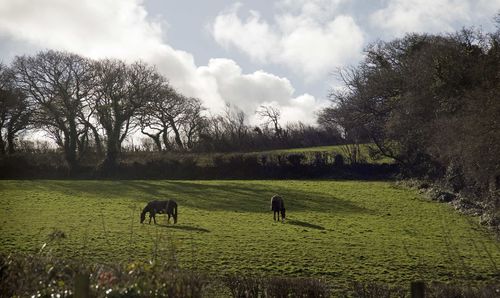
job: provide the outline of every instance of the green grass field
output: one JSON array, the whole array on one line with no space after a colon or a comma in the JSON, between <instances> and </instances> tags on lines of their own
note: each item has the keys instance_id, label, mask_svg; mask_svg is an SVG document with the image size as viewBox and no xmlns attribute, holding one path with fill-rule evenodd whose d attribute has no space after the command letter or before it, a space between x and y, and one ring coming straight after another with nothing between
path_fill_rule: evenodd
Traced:
<instances>
[{"instance_id":1,"label":"green grass field","mask_svg":"<svg viewBox=\"0 0 500 298\"><path fill-rule=\"evenodd\" d=\"M181 267L192 268L217 274L240 273L260 275L311 276L322 276L337 287L341 287L353 280L405 285L413 280L456 282L487 282L499 279L500 259L499 243L481 227L472 224L475 220L458 214L447 205L428 201L411 191L388 182L282 181L0 181L0 253L23 252L37 253L46 242L45 251L91 262L147 261L153 258L175 259ZM177 225L167 224L164 217L160 216L159 225L139 224L139 213L148 200L175 198L179 205L179 221ZM273 222L269 198L275 193L281 194L286 201L288 220L285 224ZM50 234L56 229L65 233L65 238L51 240Z\"/></svg>"},{"instance_id":2,"label":"green grass field","mask_svg":"<svg viewBox=\"0 0 500 298\"><path fill-rule=\"evenodd\" d=\"M261 153L281 154L284 153L307 153L326 152L330 152L341 153L342 151L342 145L333 145L329 146L322 146L310 147L300 148L280 149L264 151L258 152ZM363 154L368 153L368 144L362 144L361 143L360 148Z\"/></svg>"},{"instance_id":3,"label":"green grass field","mask_svg":"<svg viewBox=\"0 0 500 298\"><path fill-rule=\"evenodd\" d=\"M154 155L157 158L161 158L168 157L174 159L182 159L188 157L196 160L197 164L201 166L212 166L214 157L230 158L234 156L254 156L258 158L266 154L269 158L274 159L279 155L298 154L303 154L306 158L301 162L304 164L310 164L314 162L316 153L326 153L330 154L330 158L329 162L332 163L335 155L339 154L344 155L345 163L349 163L344 145L333 145L331 146L323 146L299 148L281 149L250 152L209 153L171 152L162 153L154 152L148 152L148 156ZM369 144L360 144L360 148L361 158L364 162L372 164L394 163L394 159L387 157L381 157L378 159L371 158L369 154ZM129 153L126 159L130 161L132 160L143 161L145 157L143 153Z\"/></svg>"},{"instance_id":4,"label":"green grass field","mask_svg":"<svg viewBox=\"0 0 500 298\"><path fill-rule=\"evenodd\" d=\"M301 148L281 149L267 151L248 153L251 154L255 154L257 153L262 154L264 153L272 155L283 154L300 153L306 155L306 157L312 156L316 153L329 153L334 155L341 154L346 158L345 145L333 145L331 146L322 146ZM376 160L372 159L369 154L369 148L370 144L360 144L359 147L362 159L369 163L392 163L395 161L388 157L382 157Z\"/></svg>"}]
</instances>

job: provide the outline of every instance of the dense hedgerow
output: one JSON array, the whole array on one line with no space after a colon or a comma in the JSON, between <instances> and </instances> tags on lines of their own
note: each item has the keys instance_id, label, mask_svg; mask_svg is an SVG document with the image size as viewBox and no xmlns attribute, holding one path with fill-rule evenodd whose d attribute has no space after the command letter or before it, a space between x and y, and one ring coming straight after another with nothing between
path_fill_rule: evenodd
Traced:
<instances>
[{"instance_id":1,"label":"dense hedgerow","mask_svg":"<svg viewBox=\"0 0 500 298\"><path fill-rule=\"evenodd\" d=\"M362 163L346 164L342 155L323 152L315 152L310 154L298 153L291 153L271 154L267 153L255 154L247 153L217 154L210 157L201 158L187 154L169 155L156 154L148 156L144 155L132 155L120 161L115 167L109 168L100 167L94 161L89 161L70 171L61 156L56 153L35 155L29 154L19 154L7 157L0 157L0 179L65 179L69 178L88 179L104 178L111 179L237 179L322 178L361 179L371 179L392 178L398 174L398 165L382 163Z\"/></svg>"}]
</instances>

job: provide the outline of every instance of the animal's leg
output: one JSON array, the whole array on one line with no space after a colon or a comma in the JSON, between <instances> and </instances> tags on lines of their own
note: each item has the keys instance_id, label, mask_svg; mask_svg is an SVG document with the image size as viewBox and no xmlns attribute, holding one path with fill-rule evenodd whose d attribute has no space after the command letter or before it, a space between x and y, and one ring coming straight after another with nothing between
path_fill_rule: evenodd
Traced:
<instances>
[{"instance_id":1,"label":"animal's leg","mask_svg":"<svg viewBox=\"0 0 500 298\"><path fill-rule=\"evenodd\" d=\"M167 222L170 223L170 217L171 217L170 213L166 216L168 216Z\"/></svg>"},{"instance_id":2,"label":"animal's leg","mask_svg":"<svg viewBox=\"0 0 500 298\"><path fill-rule=\"evenodd\" d=\"M155 225L156 223L156 217L155 219L156 212L154 211L150 213L150 222L151 220L151 216L153 219Z\"/></svg>"}]
</instances>

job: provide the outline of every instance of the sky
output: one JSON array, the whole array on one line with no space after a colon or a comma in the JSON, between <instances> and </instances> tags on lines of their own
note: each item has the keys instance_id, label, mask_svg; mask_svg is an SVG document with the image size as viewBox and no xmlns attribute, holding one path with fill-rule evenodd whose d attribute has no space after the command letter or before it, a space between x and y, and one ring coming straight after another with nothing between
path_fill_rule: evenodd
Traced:
<instances>
[{"instance_id":1,"label":"sky","mask_svg":"<svg viewBox=\"0 0 500 298\"><path fill-rule=\"evenodd\" d=\"M129 62L140 60L156 66L176 89L186 95L200 98L209 111L217 115L229 105L245 111L249 124L257 124L260 120L254 111L261 105L273 105L281 110L283 124L299 121L313 125L318 111L329 105L328 94L331 89L342 87L336 75L339 69L355 65L363 59L363 49L372 42L402 37L409 32L446 33L472 26L488 31L494 31L493 17L500 11L500 0L386 0L372 1L350 0L278 0L274 1L174 0L0 0L0 62L9 63L16 55L31 54L48 49L71 51L95 59L110 57L123 59Z\"/></svg>"}]
</instances>

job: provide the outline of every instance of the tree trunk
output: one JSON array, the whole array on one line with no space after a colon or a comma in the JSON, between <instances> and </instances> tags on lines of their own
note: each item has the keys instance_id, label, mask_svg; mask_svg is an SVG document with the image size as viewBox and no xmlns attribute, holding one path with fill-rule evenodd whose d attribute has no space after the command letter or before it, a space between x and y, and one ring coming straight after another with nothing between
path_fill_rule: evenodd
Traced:
<instances>
[{"instance_id":1,"label":"tree trunk","mask_svg":"<svg viewBox=\"0 0 500 298\"><path fill-rule=\"evenodd\" d=\"M7 153L10 154L14 154L15 152L15 135L12 131L8 131L7 138Z\"/></svg>"},{"instance_id":2,"label":"tree trunk","mask_svg":"<svg viewBox=\"0 0 500 298\"><path fill-rule=\"evenodd\" d=\"M152 137L155 143L155 144L157 147L158 152L162 152L162 147L160 138L160 134L158 134L154 137Z\"/></svg>"},{"instance_id":3,"label":"tree trunk","mask_svg":"<svg viewBox=\"0 0 500 298\"><path fill-rule=\"evenodd\" d=\"M4 112L1 116L0 127L0 155L5 155L6 153L6 142L4 141L3 134L2 135L4 126L6 120L5 119L6 116Z\"/></svg>"},{"instance_id":4,"label":"tree trunk","mask_svg":"<svg viewBox=\"0 0 500 298\"><path fill-rule=\"evenodd\" d=\"M10 154L14 154L15 152L15 135L17 131L16 131L14 126L15 120L17 117L16 118L12 118L9 122L7 126L7 153Z\"/></svg>"},{"instance_id":5,"label":"tree trunk","mask_svg":"<svg viewBox=\"0 0 500 298\"><path fill-rule=\"evenodd\" d=\"M192 149L193 147L193 141L194 129L190 129L187 135L187 147L188 149Z\"/></svg>"},{"instance_id":6,"label":"tree trunk","mask_svg":"<svg viewBox=\"0 0 500 298\"><path fill-rule=\"evenodd\" d=\"M170 124L174 133L174 136L175 142L180 150L181 150L184 148L180 135L179 131L176 126L176 125L172 118L170 121Z\"/></svg>"},{"instance_id":7,"label":"tree trunk","mask_svg":"<svg viewBox=\"0 0 500 298\"><path fill-rule=\"evenodd\" d=\"M165 151L169 151L173 148L172 147L168 139L168 130L166 129L164 129L162 136L163 142L165 146Z\"/></svg>"},{"instance_id":8,"label":"tree trunk","mask_svg":"<svg viewBox=\"0 0 500 298\"><path fill-rule=\"evenodd\" d=\"M75 122L70 120L69 127L69 133L67 141L68 142L67 147L68 152L66 153L67 159L70 169L70 173L74 172L78 165L77 157L78 135L77 131L76 124Z\"/></svg>"},{"instance_id":9,"label":"tree trunk","mask_svg":"<svg viewBox=\"0 0 500 298\"><path fill-rule=\"evenodd\" d=\"M106 169L111 169L116 167L117 166L117 162L121 147L120 136L120 129L118 129L114 128L112 131L107 133L107 139L106 148L107 146L106 156L104 160L103 165Z\"/></svg>"},{"instance_id":10,"label":"tree trunk","mask_svg":"<svg viewBox=\"0 0 500 298\"><path fill-rule=\"evenodd\" d=\"M149 137L153 140L158 151L158 152L162 152L161 136L162 132L162 131L159 132L155 134L151 134L146 132L142 129L141 128L141 132Z\"/></svg>"},{"instance_id":11,"label":"tree trunk","mask_svg":"<svg viewBox=\"0 0 500 298\"><path fill-rule=\"evenodd\" d=\"M0 132L0 155L5 155L6 153L5 148L6 150L5 145L6 145L4 140L3 139L1 131Z\"/></svg>"},{"instance_id":12,"label":"tree trunk","mask_svg":"<svg viewBox=\"0 0 500 298\"><path fill-rule=\"evenodd\" d=\"M94 138L96 149L96 153L98 156L102 156L103 154L103 146L101 141L100 136L95 126L90 123L91 122L86 122L86 124L92 131Z\"/></svg>"},{"instance_id":13,"label":"tree trunk","mask_svg":"<svg viewBox=\"0 0 500 298\"><path fill-rule=\"evenodd\" d=\"M68 165L69 169L70 175L74 173L75 169L77 168L76 147L76 140L75 143L74 148L72 144L73 142L69 134L67 131L64 131L64 140L63 144L65 159Z\"/></svg>"}]
</instances>

